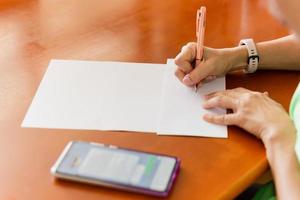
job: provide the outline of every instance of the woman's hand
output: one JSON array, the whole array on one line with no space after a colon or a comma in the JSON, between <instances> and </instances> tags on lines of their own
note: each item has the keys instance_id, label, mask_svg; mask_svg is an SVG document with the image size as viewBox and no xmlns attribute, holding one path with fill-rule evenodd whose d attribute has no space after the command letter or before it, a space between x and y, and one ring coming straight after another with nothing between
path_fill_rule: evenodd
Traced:
<instances>
[{"instance_id":1,"label":"woman's hand","mask_svg":"<svg viewBox=\"0 0 300 200\"><path fill-rule=\"evenodd\" d=\"M203 61L201 61L199 65L194 67L195 58L197 49L196 44L191 42L184 46L181 52L177 55L175 59L175 63L178 67L175 73L179 80L183 82L186 86L193 86L197 84L200 86L204 83L212 80L219 76L224 76L227 72L239 69L241 69L241 66L247 66L247 61L248 55L246 47L238 47L222 49L215 49L206 47L204 48Z\"/></svg>"},{"instance_id":2,"label":"woman's hand","mask_svg":"<svg viewBox=\"0 0 300 200\"><path fill-rule=\"evenodd\" d=\"M290 144L295 142L296 131L292 121L288 114L280 104L270 98L267 92L263 93L255 92L242 88L237 88L235 89L222 91L213 93L206 95L206 100L202 107L208 109L218 107L232 110L234 112L223 115L214 115L208 114L204 115L204 120L213 123L225 125L235 125L240 127L251 133L262 140L267 147L271 142L280 141L280 143L284 143L288 142Z\"/></svg>"}]
</instances>

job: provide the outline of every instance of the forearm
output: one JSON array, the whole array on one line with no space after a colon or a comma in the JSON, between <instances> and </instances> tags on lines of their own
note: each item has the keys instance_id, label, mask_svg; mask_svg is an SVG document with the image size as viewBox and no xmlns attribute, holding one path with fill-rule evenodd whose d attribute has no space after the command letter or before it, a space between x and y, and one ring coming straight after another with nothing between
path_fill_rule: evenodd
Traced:
<instances>
[{"instance_id":1,"label":"forearm","mask_svg":"<svg viewBox=\"0 0 300 200\"><path fill-rule=\"evenodd\" d=\"M273 69L296 70L300 70L300 43L294 35L290 35L285 37L269 41L258 43L257 44L257 48L259 56L260 56L259 69Z\"/></svg>"},{"instance_id":2,"label":"forearm","mask_svg":"<svg viewBox=\"0 0 300 200\"><path fill-rule=\"evenodd\" d=\"M299 199L300 195L300 169L299 165L294 148L295 141L295 137L288 139L291 141L283 142L278 140L269 141L266 145L267 152L267 156L275 181L276 191L278 199L287 199L291 200L295 199Z\"/></svg>"},{"instance_id":3,"label":"forearm","mask_svg":"<svg viewBox=\"0 0 300 200\"><path fill-rule=\"evenodd\" d=\"M268 70L272 69L273 70L300 70L300 43L293 34L288 36L269 41L257 43L256 45L259 56L260 57L258 69ZM246 47L237 47L225 49L224 50L229 52L231 60L231 71L247 67L248 53Z\"/></svg>"}]
</instances>

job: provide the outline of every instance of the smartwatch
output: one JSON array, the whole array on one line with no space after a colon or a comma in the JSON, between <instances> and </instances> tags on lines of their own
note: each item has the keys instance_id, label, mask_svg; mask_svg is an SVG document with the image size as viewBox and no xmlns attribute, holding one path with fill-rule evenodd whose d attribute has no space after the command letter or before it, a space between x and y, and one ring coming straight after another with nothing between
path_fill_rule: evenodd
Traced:
<instances>
[{"instance_id":1,"label":"smartwatch","mask_svg":"<svg viewBox=\"0 0 300 200\"><path fill-rule=\"evenodd\" d=\"M246 73L253 73L257 70L259 61L259 58L255 43L254 43L253 39L242 39L239 44L239 46L241 46L245 45L248 51L248 66L245 70Z\"/></svg>"}]
</instances>

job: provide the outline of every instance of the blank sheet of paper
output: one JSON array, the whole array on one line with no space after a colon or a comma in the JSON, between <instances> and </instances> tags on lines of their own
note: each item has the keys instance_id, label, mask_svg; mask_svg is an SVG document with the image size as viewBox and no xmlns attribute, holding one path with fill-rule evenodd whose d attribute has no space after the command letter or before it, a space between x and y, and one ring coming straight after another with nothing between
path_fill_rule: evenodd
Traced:
<instances>
[{"instance_id":1,"label":"blank sheet of paper","mask_svg":"<svg viewBox=\"0 0 300 200\"><path fill-rule=\"evenodd\" d=\"M113 130L121 130L151 132L155 132L158 122L158 109L160 104L161 91L165 65L161 64L149 64L135 63L113 62L74 61L62 60L52 60L47 70L35 96L22 124L23 127L53 128L72 129Z\"/></svg>"},{"instance_id":2,"label":"blank sheet of paper","mask_svg":"<svg viewBox=\"0 0 300 200\"><path fill-rule=\"evenodd\" d=\"M117 130L147 132L159 132L159 134L190 136L223 137L227 137L227 127L215 125L204 122L201 118L205 112L224 113L224 110L212 110L210 111L202 109L201 105L203 101L202 96L207 93L225 89L225 79L221 78L205 85L195 93L193 88L189 88L180 83L174 75L175 66L172 60L169 60L168 65L162 64L129 63L119 62L101 62L85 61L63 60L52 60L48 68L24 119L22 125L24 127L49 128L74 129L105 130Z\"/></svg>"},{"instance_id":3,"label":"blank sheet of paper","mask_svg":"<svg viewBox=\"0 0 300 200\"><path fill-rule=\"evenodd\" d=\"M206 84L198 89L197 94L193 88L190 88L183 85L174 75L176 67L173 60L168 59L168 62L163 85L162 99L162 103L160 107L160 115L159 124L157 132L162 135L173 135L196 136L200 136L224 138L227 137L227 127L225 126L215 125L205 122L202 118L204 114L209 112L217 114L225 114L225 109L219 109L207 110L202 108L202 104L204 101L204 95L215 91L225 90L225 78L219 78L212 82Z\"/></svg>"}]
</instances>

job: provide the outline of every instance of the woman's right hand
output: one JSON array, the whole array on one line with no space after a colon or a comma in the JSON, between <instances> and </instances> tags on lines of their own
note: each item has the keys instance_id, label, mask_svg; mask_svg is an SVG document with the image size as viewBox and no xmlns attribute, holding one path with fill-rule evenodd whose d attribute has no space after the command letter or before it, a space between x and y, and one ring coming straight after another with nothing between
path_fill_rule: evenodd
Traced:
<instances>
[{"instance_id":1,"label":"woman's right hand","mask_svg":"<svg viewBox=\"0 0 300 200\"><path fill-rule=\"evenodd\" d=\"M237 47L221 49L216 49L205 47L204 46L203 59L197 66L193 67L195 62L195 58L197 49L196 47L196 43L190 42L182 48L181 52L176 56L175 60L175 64L178 66L176 70L175 74L182 83L188 86L193 86L197 85L200 86L206 82L209 82L217 77L224 76L227 72L236 70L240 69L244 66L247 66L247 61L248 55L246 47Z\"/></svg>"}]
</instances>

